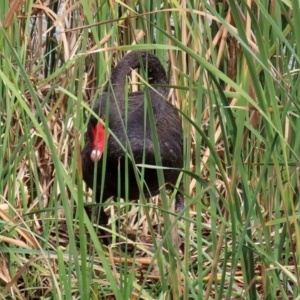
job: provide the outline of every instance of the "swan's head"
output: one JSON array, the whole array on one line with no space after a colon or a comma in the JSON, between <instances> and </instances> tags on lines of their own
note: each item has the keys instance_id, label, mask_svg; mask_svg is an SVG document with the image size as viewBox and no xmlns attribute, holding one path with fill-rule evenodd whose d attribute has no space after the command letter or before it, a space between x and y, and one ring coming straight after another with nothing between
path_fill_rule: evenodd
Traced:
<instances>
[{"instance_id":1,"label":"swan's head","mask_svg":"<svg viewBox=\"0 0 300 300\"><path fill-rule=\"evenodd\" d=\"M103 125L101 122L97 122L94 126L91 127L92 137L92 151L90 155L90 158L94 161L99 161L101 158L104 150L105 142L105 130Z\"/></svg>"}]
</instances>

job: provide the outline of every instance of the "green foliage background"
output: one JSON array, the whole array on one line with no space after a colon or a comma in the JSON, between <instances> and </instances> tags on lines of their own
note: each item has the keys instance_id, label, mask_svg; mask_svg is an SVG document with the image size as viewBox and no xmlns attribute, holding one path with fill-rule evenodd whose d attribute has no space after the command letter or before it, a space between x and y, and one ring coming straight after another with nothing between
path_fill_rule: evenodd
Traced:
<instances>
[{"instance_id":1,"label":"green foliage background","mask_svg":"<svg viewBox=\"0 0 300 300\"><path fill-rule=\"evenodd\" d=\"M0 293L1 299L252 299L297 299L300 287L299 264L300 245L299 224L299 86L300 12L299 1L263 0L229 1L112 1L11 1L5 0L0 2L0 109L1 113L0 140ZM84 213L83 203L91 198L82 181L80 165L80 150L86 125L83 116L98 96L114 65L127 51L145 49L155 53L166 68L172 91L169 99L181 112L184 135L184 178L186 208L182 215L174 215L170 206L174 197L164 191L150 202L141 197L139 204L123 202L109 203L108 211L111 215L111 231L133 248L121 246L116 239L110 248L103 247L97 235L97 228ZM185 247L181 250L172 242L171 233L175 224ZM158 237L151 252L141 241L141 236ZM134 232L137 237L130 243L123 231L116 228L118 224Z\"/></svg>"}]
</instances>

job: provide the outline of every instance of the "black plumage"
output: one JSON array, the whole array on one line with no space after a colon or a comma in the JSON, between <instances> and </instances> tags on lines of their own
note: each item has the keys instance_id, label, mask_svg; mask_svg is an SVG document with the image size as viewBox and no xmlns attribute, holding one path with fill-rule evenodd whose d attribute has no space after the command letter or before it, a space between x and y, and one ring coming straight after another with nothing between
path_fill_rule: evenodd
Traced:
<instances>
[{"instance_id":1,"label":"black plumage","mask_svg":"<svg viewBox=\"0 0 300 300\"><path fill-rule=\"evenodd\" d=\"M176 109L166 100L169 92L168 88L160 86L145 87L146 92L140 91L125 95L125 78L134 69L142 67L147 71L149 85L158 84L166 85L168 82L165 70L156 56L146 51L133 51L123 57L114 69L101 97L97 100L93 108L94 112L102 118L107 120L108 126L124 147L128 138L135 164L156 165L151 129L148 111L145 115L145 97L149 96L153 110L160 149L162 166L181 169L183 165L182 125ZM127 176L129 184L127 194L130 200L138 199L140 193L130 158L128 173L125 174L125 152L113 136L109 136L107 140L107 155L105 175L102 179L103 159L101 151L95 154L95 138L103 139L104 135L97 136L95 128L99 121L91 115L85 136L85 145L82 151L82 164L83 178L89 188L93 188L95 163L97 163L97 177L94 192L96 201L100 203L101 193L101 181L104 180L104 187L102 193L102 203L112 196L119 196L125 198L125 177ZM156 169L145 169L145 177L144 192L147 197L157 195L159 191ZM178 179L179 170L164 170L164 176L167 187L171 189ZM176 210L183 209L183 199L181 193L176 194ZM108 218L101 208L100 213L100 224L107 224ZM118 189L119 167L121 171L121 193L118 195ZM123 126L127 128L126 133Z\"/></svg>"}]
</instances>

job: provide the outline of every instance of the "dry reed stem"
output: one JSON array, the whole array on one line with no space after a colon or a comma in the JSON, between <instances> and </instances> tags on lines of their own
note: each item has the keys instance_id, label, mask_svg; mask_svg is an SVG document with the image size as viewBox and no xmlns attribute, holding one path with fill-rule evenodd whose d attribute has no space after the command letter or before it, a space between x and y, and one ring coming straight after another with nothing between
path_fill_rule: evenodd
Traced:
<instances>
[{"instance_id":1,"label":"dry reed stem","mask_svg":"<svg viewBox=\"0 0 300 300\"><path fill-rule=\"evenodd\" d=\"M13 18L15 14L19 9L21 5L23 0L13 0L12 2L11 0L11 5L5 19L4 24L4 28L8 28L11 24L13 20Z\"/></svg>"}]
</instances>

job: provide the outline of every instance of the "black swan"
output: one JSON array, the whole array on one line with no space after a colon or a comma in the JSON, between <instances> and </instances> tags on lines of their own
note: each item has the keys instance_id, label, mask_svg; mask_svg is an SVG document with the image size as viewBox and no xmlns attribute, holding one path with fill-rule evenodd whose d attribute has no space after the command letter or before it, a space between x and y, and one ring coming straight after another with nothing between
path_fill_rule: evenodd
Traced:
<instances>
[{"instance_id":1,"label":"black swan","mask_svg":"<svg viewBox=\"0 0 300 300\"><path fill-rule=\"evenodd\" d=\"M103 120L107 118L106 123L124 147L128 138L135 164L156 165L152 136L148 112L146 122L144 103L146 95L142 90L125 95L125 78L134 69L143 67L147 71L149 85L158 84L166 85L168 82L165 70L156 56L146 51L133 51L123 57L112 71L111 76L101 96L94 105L93 110ZM126 157L125 152L112 135L107 138L107 147L105 173L105 178L101 178L103 174L103 153L105 146L105 127L92 115L89 120L85 137L85 145L82 151L82 166L83 178L89 188L93 189L95 163L97 163L97 177L94 189L96 193L95 198L97 202L104 202L112 196L124 198L128 196L131 201L139 198L140 192L132 165L132 161L128 159L128 172L125 172L125 163ZM177 111L167 100L169 90L165 87L153 86L147 88L155 119L162 164L165 167L175 168L178 170L164 170L164 177L168 189L172 189L178 179L179 171L183 166L183 138L181 122ZM157 177L157 170L147 168L144 174L144 193L146 197L158 195L160 188ZM182 210L184 205L182 195L177 191L176 198L176 211ZM99 223L105 226L108 222L108 217L101 206L100 208ZM118 196L118 179L122 183ZM128 192L126 189L126 177L128 184ZM128 127L125 134L124 126ZM100 190L103 183L103 191Z\"/></svg>"}]
</instances>

